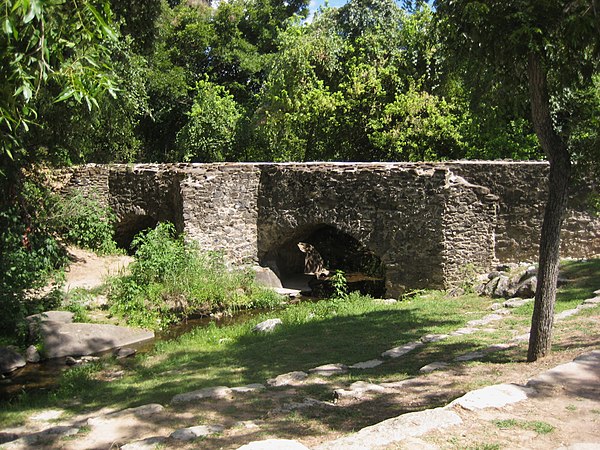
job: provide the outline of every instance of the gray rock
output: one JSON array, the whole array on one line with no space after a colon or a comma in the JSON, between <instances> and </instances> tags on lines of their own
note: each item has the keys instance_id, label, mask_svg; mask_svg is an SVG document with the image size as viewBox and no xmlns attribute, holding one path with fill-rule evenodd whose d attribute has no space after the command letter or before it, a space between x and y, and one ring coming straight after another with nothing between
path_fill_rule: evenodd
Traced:
<instances>
[{"instance_id":1,"label":"gray rock","mask_svg":"<svg viewBox=\"0 0 600 450\"><path fill-rule=\"evenodd\" d=\"M229 387L223 386L217 386L202 389L186 393L179 394L174 396L171 401L171 404L177 404L190 402L208 398L217 398L215 399L231 397L232 391Z\"/></svg>"},{"instance_id":2,"label":"gray rock","mask_svg":"<svg viewBox=\"0 0 600 450\"><path fill-rule=\"evenodd\" d=\"M587 299L582 303L586 304L590 304L594 305L596 304L600 304L600 296L596 297Z\"/></svg>"},{"instance_id":3,"label":"gray rock","mask_svg":"<svg viewBox=\"0 0 600 450\"><path fill-rule=\"evenodd\" d=\"M177 430L172 433L169 437L176 440L183 441L191 441L196 439L196 438L222 432L225 429L221 426L215 425L201 425Z\"/></svg>"},{"instance_id":4,"label":"gray rock","mask_svg":"<svg viewBox=\"0 0 600 450\"><path fill-rule=\"evenodd\" d=\"M280 439L267 439L267 440L251 442L240 447L236 450L310 450L300 443L294 440Z\"/></svg>"},{"instance_id":5,"label":"gray rock","mask_svg":"<svg viewBox=\"0 0 600 450\"><path fill-rule=\"evenodd\" d=\"M373 359L368 361L360 362L356 363L350 366L349 367L349 368L354 369L368 369L376 367L384 363L382 362L385 362L379 359Z\"/></svg>"},{"instance_id":6,"label":"gray rock","mask_svg":"<svg viewBox=\"0 0 600 450\"><path fill-rule=\"evenodd\" d=\"M533 300L529 298L525 299L517 297L515 297L509 300L508 300L503 303L504 307L509 308L516 308L524 305L531 302Z\"/></svg>"},{"instance_id":7,"label":"gray rock","mask_svg":"<svg viewBox=\"0 0 600 450\"><path fill-rule=\"evenodd\" d=\"M284 412L288 412L306 409L318 407L332 408L336 407L334 404L327 402L308 397L301 402L294 402L288 403L279 408L272 411L268 414L276 414Z\"/></svg>"},{"instance_id":8,"label":"gray rock","mask_svg":"<svg viewBox=\"0 0 600 450\"><path fill-rule=\"evenodd\" d=\"M120 447L121 450L156 450L160 445L164 444L167 438L160 436L156 436L126 444Z\"/></svg>"},{"instance_id":9,"label":"gray rock","mask_svg":"<svg viewBox=\"0 0 600 450\"><path fill-rule=\"evenodd\" d=\"M79 432L79 428L77 428L66 426L55 426L38 432L23 436L18 439L3 444L2 448L6 450L13 449L28 449L35 446L45 445L50 441L63 437L72 436Z\"/></svg>"},{"instance_id":10,"label":"gray rock","mask_svg":"<svg viewBox=\"0 0 600 450\"><path fill-rule=\"evenodd\" d=\"M538 277L534 276L524 281L518 286L514 295L523 298L530 298L534 297L537 287L537 278Z\"/></svg>"},{"instance_id":11,"label":"gray rock","mask_svg":"<svg viewBox=\"0 0 600 450\"><path fill-rule=\"evenodd\" d=\"M343 374L348 372L348 366L340 363L330 364L323 365L310 369L309 373L318 375L323 376L331 376L336 375Z\"/></svg>"},{"instance_id":12,"label":"gray rock","mask_svg":"<svg viewBox=\"0 0 600 450\"><path fill-rule=\"evenodd\" d=\"M38 363L41 359L41 357L36 347L32 345L30 345L26 350L26 354L25 358L28 363Z\"/></svg>"},{"instance_id":13,"label":"gray rock","mask_svg":"<svg viewBox=\"0 0 600 450\"><path fill-rule=\"evenodd\" d=\"M516 403L527 399L535 390L513 384L499 384L501 385L488 386L468 393L450 403L446 408L455 406L459 406L467 410L477 410L489 408L500 408L507 405Z\"/></svg>"},{"instance_id":14,"label":"gray rock","mask_svg":"<svg viewBox=\"0 0 600 450\"><path fill-rule=\"evenodd\" d=\"M17 369L22 367L26 365L26 359L14 350L8 347L0 347L0 374L4 374L12 372Z\"/></svg>"},{"instance_id":15,"label":"gray rock","mask_svg":"<svg viewBox=\"0 0 600 450\"><path fill-rule=\"evenodd\" d=\"M74 313L67 311L47 311L42 313L31 315L26 317L26 320L31 323L40 322L48 322L69 323L73 323Z\"/></svg>"},{"instance_id":16,"label":"gray rock","mask_svg":"<svg viewBox=\"0 0 600 450\"><path fill-rule=\"evenodd\" d=\"M114 354L117 359L121 359L133 356L137 353L137 350L128 347L124 347L116 350Z\"/></svg>"},{"instance_id":17,"label":"gray rock","mask_svg":"<svg viewBox=\"0 0 600 450\"><path fill-rule=\"evenodd\" d=\"M470 361L474 360L479 359L485 356L485 352L481 351L473 351L475 352L470 352L456 357L453 361L462 362Z\"/></svg>"},{"instance_id":18,"label":"gray rock","mask_svg":"<svg viewBox=\"0 0 600 450\"><path fill-rule=\"evenodd\" d=\"M241 393L256 392L266 390L266 386L262 384L256 383L255 384L251 384L243 386L231 388L231 391L237 393Z\"/></svg>"},{"instance_id":19,"label":"gray rock","mask_svg":"<svg viewBox=\"0 0 600 450\"><path fill-rule=\"evenodd\" d=\"M429 373L437 370L441 370L447 368L449 365L449 363L443 362L433 362L422 367L418 370L422 373Z\"/></svg>"},{"instance_id":20,"label":"gray rock","mask_svg":"<svg viewBox=\"0 0 600 450\"><path fill-rule=\"evenodd\" d=\"M384 358L397 358L402 356L424 345L421 341L416 341L397 347L393 348L382 353L381 356Z\"/></svg>"},{"instance_id":21,"label":"gray rock","mask_svg":"<svg viewBox=\"0 0 600 450\"><path fill-rule=\"evenodd\" d=\"M274 387L290 385L300 385L308 378L308 374L304 372L298 371L295 371L280 375L272 379L267 380L267 384Z\"/></svg>"},{"instance_id":22,"label":"gray rock","mask_svg":"<svg viewBox=\"0 0 600 450\"><path fill-rule=\"evenodd\" d=\"M363 381L358 381L351 384L348 389L338 389L334 390L334 398L338 399L345 398L362 398L366 394L371 392L378 393L384 393L387 389L383 386L376 384Z\"/></svg>"},{"instance_id":23,"label":"gray rock","mask_svg":"<svg viewBox=\"0 0 600 450\"><path fill-rule=\"evenodd\" d=\"M431 431L445 428L462 424L460 416L454 412L444 408L437 408L413 413L404 414L362 429L357 432L333 441L327 442L316 447L312 450L364 450L386 448L392 444L408 438L421 436Z\"/></svg>"},{"instance_id":24,"label":"gray rock","mask_svg":"<svg viewBox=\"0 0 600 450\"><path fill-rule=\"evenodd\" d=\"M252 269L255 274L255 276L257 283L265 287L272 288L283 288L282 284L280 280L273 270L268 267L253 266Z\"/></svg>"},{"instance_id":25,"label":"gray rock","mask_svg":"<svg viewBox=\"0 0 600 450\"><path fill-rule=\"evenodd\" d=\"M43 353L45 357L50 358L79 355L87 355L133 344L153 338L155 334L151 331L105 324L73 323L41 322L39 326L40 336L43 343Z\"/></svg>"},{"instance_id":26,"label":"gray rock","mask_svg":"<svg viewBox=\"0 0 600 450\"><path fill-rule=\"evenodd\" d=\"M278 326L282 325L282 321L278 318L273 318L275 319L269 319L258 324L251 330L254 332L263 332L268 333L274 331Z\"/></svg>"},{"instance_id":27,"label":"gray rock","mask_svg":"<svg viewBox=\"0 0 600 450\"><path fill-rule=\"evenodd\" d=\"M505 275L501 275L498 280L491 296L497 298L502 298L507 296L510 288L510 281L509 277Z\"/></svg>"},{"instance_id":28,"label":"gray rock","mask_svg":"<svg viewBox=\"0 0 600 450\"><path fill-rule=\"evenodd\" d=\"M440 341L445 339L449 337L451 335L445 334L428 334L426 335L425 335L420 338L421 342L426 343L431 343Z\"/></svg>"}]
</instances>

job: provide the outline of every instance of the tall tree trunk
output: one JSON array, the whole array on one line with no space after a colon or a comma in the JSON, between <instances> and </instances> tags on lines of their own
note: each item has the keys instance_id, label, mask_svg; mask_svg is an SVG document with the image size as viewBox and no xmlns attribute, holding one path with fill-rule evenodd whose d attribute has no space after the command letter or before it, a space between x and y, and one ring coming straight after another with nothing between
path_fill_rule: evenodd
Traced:
<instances>
[{"instance_id":1,"label":"tall tree trunk","mask_svg":"<svg viewBox=\"0 0 600 450\"><path fill-rule=\"evenodd\" d=\"M533 124L540 143L550 162L549 189L541 233L539 255L538 282L533 313L527 360L531 362L546 355L550 351L559 264L560 232L567 199L571 165L570 158L566 145L553 128L551 116L546 73L538 53L531 52L528 59L528 74Z\"/></svg>"}]
</instances>

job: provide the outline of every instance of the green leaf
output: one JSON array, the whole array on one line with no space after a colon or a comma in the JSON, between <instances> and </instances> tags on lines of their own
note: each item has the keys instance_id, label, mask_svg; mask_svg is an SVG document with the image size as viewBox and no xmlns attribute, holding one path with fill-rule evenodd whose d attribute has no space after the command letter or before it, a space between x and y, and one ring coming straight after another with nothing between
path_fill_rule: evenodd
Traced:
<instances>
[{"instance_id":1,"label":"green leaf","mask_svg":"<svg viewBox=\"0 0 600 450\"><path fill-rule=\"evenodd\" d=\"M12 34L13 32L13 28L11 22L9 18L6 18L3 23L3 29L6 35L7 34Z\"/></svg>"}]
</instances>

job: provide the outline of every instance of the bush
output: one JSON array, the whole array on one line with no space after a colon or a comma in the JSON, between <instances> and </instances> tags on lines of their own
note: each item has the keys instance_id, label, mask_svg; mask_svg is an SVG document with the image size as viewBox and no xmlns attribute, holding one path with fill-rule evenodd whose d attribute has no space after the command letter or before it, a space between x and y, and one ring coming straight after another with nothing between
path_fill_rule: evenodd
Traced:
<instances>
[{"instance_id":1,"label":"bush","mask_svg":"<svg viewBox=\"0 0 600 450\"><path fill-rule=\"evenodd\" d=\"M57 230L65 241L80 247L90 249L102 254L108 254L117 252L116 244L113 239L114 235L113 225L116 218L109 206L102 206L99 201L92 197L85 197L80 193L76 193L56 202L53 220L55 221Z\"/></svg>"},{"instance_id":2,"label":"bush","mask_svg":"<svg viewBox=\"0 0 600 450\"><path fill-rule=\"evenodd\" d=\"M162 328L175 321L193 314L207 314L214 311L231 311L250 308L271 308L281 303L281 299L277 294L257 286L251 273L242 271L228 271L221 255L213 252L202 253L192 244L184 242L183 237L176 234L172 224L161 223L154 229L136 236L132 244L135 251L135 261L129 266L130 274L113 280L109 294L110 313L126 318L127 324L156 329Z\"/></svg>"}]
</instances>

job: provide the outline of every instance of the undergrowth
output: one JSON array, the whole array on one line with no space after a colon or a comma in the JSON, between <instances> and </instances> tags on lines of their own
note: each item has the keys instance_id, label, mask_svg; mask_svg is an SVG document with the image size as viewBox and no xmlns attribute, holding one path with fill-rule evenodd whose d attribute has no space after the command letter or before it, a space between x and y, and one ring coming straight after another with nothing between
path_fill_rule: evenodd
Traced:
<instances>
[{"instance_id":1,"label":"undergrowth","mask_svg":"<svg viewBox=\"0 0 600 450\"><path fill-rule=\"evenodd\" d=\"M159 330L176 321L194 314L207 314L216 310L230 312L251 308L271 308L279 305L282 299L279 295L256 284L252 272L228 270L221 254L213 252L202 252L192 243L185 242L183 236L177 235L172 224L162 222L154 229L136 236L132 243L135 253L135 260L129 267L129 274L113 279L109 293L110 312L125 319L128 324Z\"/></svg>"}]
</instances>

